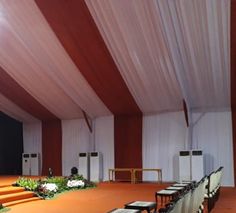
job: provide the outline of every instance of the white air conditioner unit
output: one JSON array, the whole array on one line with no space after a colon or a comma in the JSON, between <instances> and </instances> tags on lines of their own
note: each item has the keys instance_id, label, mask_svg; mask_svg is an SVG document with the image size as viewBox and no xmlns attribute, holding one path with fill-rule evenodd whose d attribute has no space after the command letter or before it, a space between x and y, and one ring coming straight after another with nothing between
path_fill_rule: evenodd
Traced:
<instances>
[{"instance_id":1,"label":"white air conditioner unit","mask_svg":"<svg viewBox=\"0 0 236 213\"><path fill-rule=\"evenodd\" d=\"M79 166L78 173L84 177L84 178L88 180L90 179L89 170L89 153L79 153Z\"/></svg>"},{"instance_id":2,"label":"white air conditioner unit","mask_svg":"<svg viewBox=\"0 0 236 213\"><path fill-rule=\"evenodd\" d=\"M31 153L30 156L30 165L31 171L30 175L35 176L39 176L40 174L40 158L38 153Z\"/></svg>"},{"instance_id":3,"label":"white air conditioner unit","mask_svg":"<svg viewBox=\"0 0 236 213\"><path fill-rule=\"evenodd\" d=\"M191 150L191 176L193 181L200 181L204 175L203 158L203 154L202 150Z\"/></svg>"},{"instance_id":4,"label":"white air conditioner unit","mask_svg":"<svg viewBox=\"0 0 236 213\"><path fill-rule=\"evenodd\" d=\"M28 175L39 176L40 174L40 165L39 154L37 153L23 153L22 156L22 175Z\"/></svg>"},{"instance_id":5,"label":"white air conditioner unit","mask_svg":"<svg viewBox=\"0 0 236 213\"><path fill-rule=\"evenodd\" d=\"M191 166L190 155L190 151L180 151L179 154L179 179L180 183L182 181L190 181L191 179Z\"/></svg>"},{"instance_id":6,"label":"white air conditioner unit","mask_svg":"<svg viewBox=\"0 0 236 213\"><path fill-rule=\"evenodd\" d=\"M30 175L30 166L31 168L30 163L30 154L28 153L23 153L22 156L22 175Z\"/></svg>"},{"instance_id":7,"label":"white air conditioner unit","mask_svg":"<svg viewBox=\"0 0 236 213\"><path fill-rule=\"evenodd\" d=\"M102 154L99 152L90 152L90 180L96 182L102 181L103 177L103 165Z\"/></svg>"}]
</instances>

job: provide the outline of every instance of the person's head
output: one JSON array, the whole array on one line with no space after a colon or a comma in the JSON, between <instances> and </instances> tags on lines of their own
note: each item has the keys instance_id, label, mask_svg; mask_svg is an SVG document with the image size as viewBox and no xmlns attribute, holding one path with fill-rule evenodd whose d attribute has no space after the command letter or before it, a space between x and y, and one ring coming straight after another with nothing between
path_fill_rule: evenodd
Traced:
<instances>
[{"instance_id":1,"label":"person's head","mask_svg":"<svg viewBox=\"0 0 236 213\"><path fill-rule=\"evenodd\" d=\"M53 173L52 168L49 168L48 171L48 177L53 177Z\"/></svg>"},{"instance_id":2,"label":"person's head","mask_svg":"<svg viewBox=\"0 0 236 213\"><path fill-rule=\"evenodd\" d=\"M72 177L73 175L77 175L78 173L78 169L76 167L72 167L71 169L71 173Z\"/></svg>"}]
</instances>

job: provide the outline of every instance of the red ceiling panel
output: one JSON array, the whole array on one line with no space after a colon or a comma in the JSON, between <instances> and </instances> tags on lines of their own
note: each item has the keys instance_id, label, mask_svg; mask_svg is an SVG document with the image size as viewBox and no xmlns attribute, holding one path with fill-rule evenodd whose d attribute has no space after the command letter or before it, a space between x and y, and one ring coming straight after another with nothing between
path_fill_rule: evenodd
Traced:
<instances>
[{"instance_id":1,"label":"red ceiling panel","mask_svg":"<svg viewBox=\"0 0 236 213\"><path fill-rule=\"evenodd\" d=\"M117 115L134 114L141 114L141 112L120 74L100 34L84 1L72 0L69 1L65 0L35 0L38 6L53 30L68 53L83 75L99 97L109 109L112 112Z\"/></svg>"},{"instance_id":2,"label":"red ceiling panel","mask_svg":"<svg viewBox=\"0 0 236 213\"><path fill-rule=\"evenodd\" d=\"M57 119L57 117L49 111L35 99L23 88L9 75L5 72L3 68L0 67L0 93L1 93L7 98L27 112L33 116L41 120L53 120Z\"/></svg>"}]
</instances>

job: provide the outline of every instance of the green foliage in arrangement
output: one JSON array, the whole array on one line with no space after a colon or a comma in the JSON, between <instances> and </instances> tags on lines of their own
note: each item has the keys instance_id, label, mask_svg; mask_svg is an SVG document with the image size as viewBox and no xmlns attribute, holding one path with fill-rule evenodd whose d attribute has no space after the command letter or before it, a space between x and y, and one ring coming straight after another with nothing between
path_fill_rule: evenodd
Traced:
<instances>
[{"instance_id":1,"label":"green foliage in arrangement","mask_svg":"<svg viewBox=\"0 0 236 213\"><path fill-rule=\"evenodd\" d=\"M35 180L29 179L31 178L19 177L18 180L12 185L23 187L27 190L32 191L34 191L36 195L45 199L52 198L54 195L65 191L82 189L94 187L96 186L94 183L84 179L82 175L81 175L76 174L68 177L48 177L43 179Z\"/></svg>"},{"instance_id":2,"label":"green foliage in arrangement","mask_svg":"<svg viewBox=\"0 0 236 213\"><path fill-rule=\"evenodd\" d=\"M4 213L10 211L10 208L5 208L1 205L0 209L0 213Z\"/></svg>"},{"instance_id":3,"label":"green foliage in arrangement","mask_svg":"<svg viewBox=\"0 0 236 213\"><path fill-rule=\"evenodd\" d=\"M27 190L30 191L34 191L38 188L39 184L40 183L36 180L33 180L29 178L21 177L19 177L16 182L15 185L18 186L23 187Z\"/></svg>"}]
</instances>

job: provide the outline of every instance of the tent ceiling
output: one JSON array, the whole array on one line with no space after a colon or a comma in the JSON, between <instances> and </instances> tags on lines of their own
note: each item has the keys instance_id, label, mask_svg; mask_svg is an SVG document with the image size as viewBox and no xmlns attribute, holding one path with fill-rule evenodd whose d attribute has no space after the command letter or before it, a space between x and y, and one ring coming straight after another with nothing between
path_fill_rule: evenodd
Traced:
<instances>
[{"instance_id":1,"label":"tent ceiling","mask_svg":"<svg viewBox=\"0 0 236 213\"><path fill-rule=\"evenodd\" d=\"M106 107L100 100L88 84L63 48L38 8L34 1L25 0L21 1L0 1L0 10L2 14L2 19L0 23L0 27L1 31L0 36L0 64L9 75L15 80L40 103L59 118L64 119L83 117L81 108L85 110L91 117L111 114Z\"/></svg>"},{"instance_id":2,"label":"tent ceiling","mask_svg":"<svg viewBox=\"0 0 236 213\"><path fill-rule=\"evenodd\" d=\"M166 110L177 110L182 108L182 99L186 99L189 108L202 110L213 109L226 108L230 106L230 90L229 53L229 28L230 0L217 1L213 0L157 0L153 1L133 0L85 0L107 45L123 77L139 106L143 112L159 111Z\"/></svg>"},{"instance_id":3,"label":"tent ceiling","mask_svg":"<svg viewBox=\"0 0 236 213\"><path fill-rule=\"evenodd\" d=\"M229 66L230 0L217 0L149 0L86 0L87 9L81 1L45 0L22 0L18 1L8 0L1 0L0 5L0 66L3 68L0 73L5 72L27 92L31 97L59 119L69 119L83 117L81 109L87 112L90 117L94 117L119 113L131 113L131 111L147 113L182 110L182 99L185 99L189 108L200 110L220 110L230 107L230 73ZM36 116L23 107L21 111L14 101L15 94L11 93L12 97L0 95L0 110L24 121L33 121ZM57 13L64 8L64 17L60 19ZM98 28L101 38L95 33ZM95 34L86 36L86 31ZM78 28L86 24L86 29ZM63 36L59 36L58 32L63 32ZM96 25L91 22L93 17ZM92 17L86 17L90 12ZM28 111L22 114L22 110ZM101 42L102 37L105 43Z\"/></svg>"}]
</instances>

